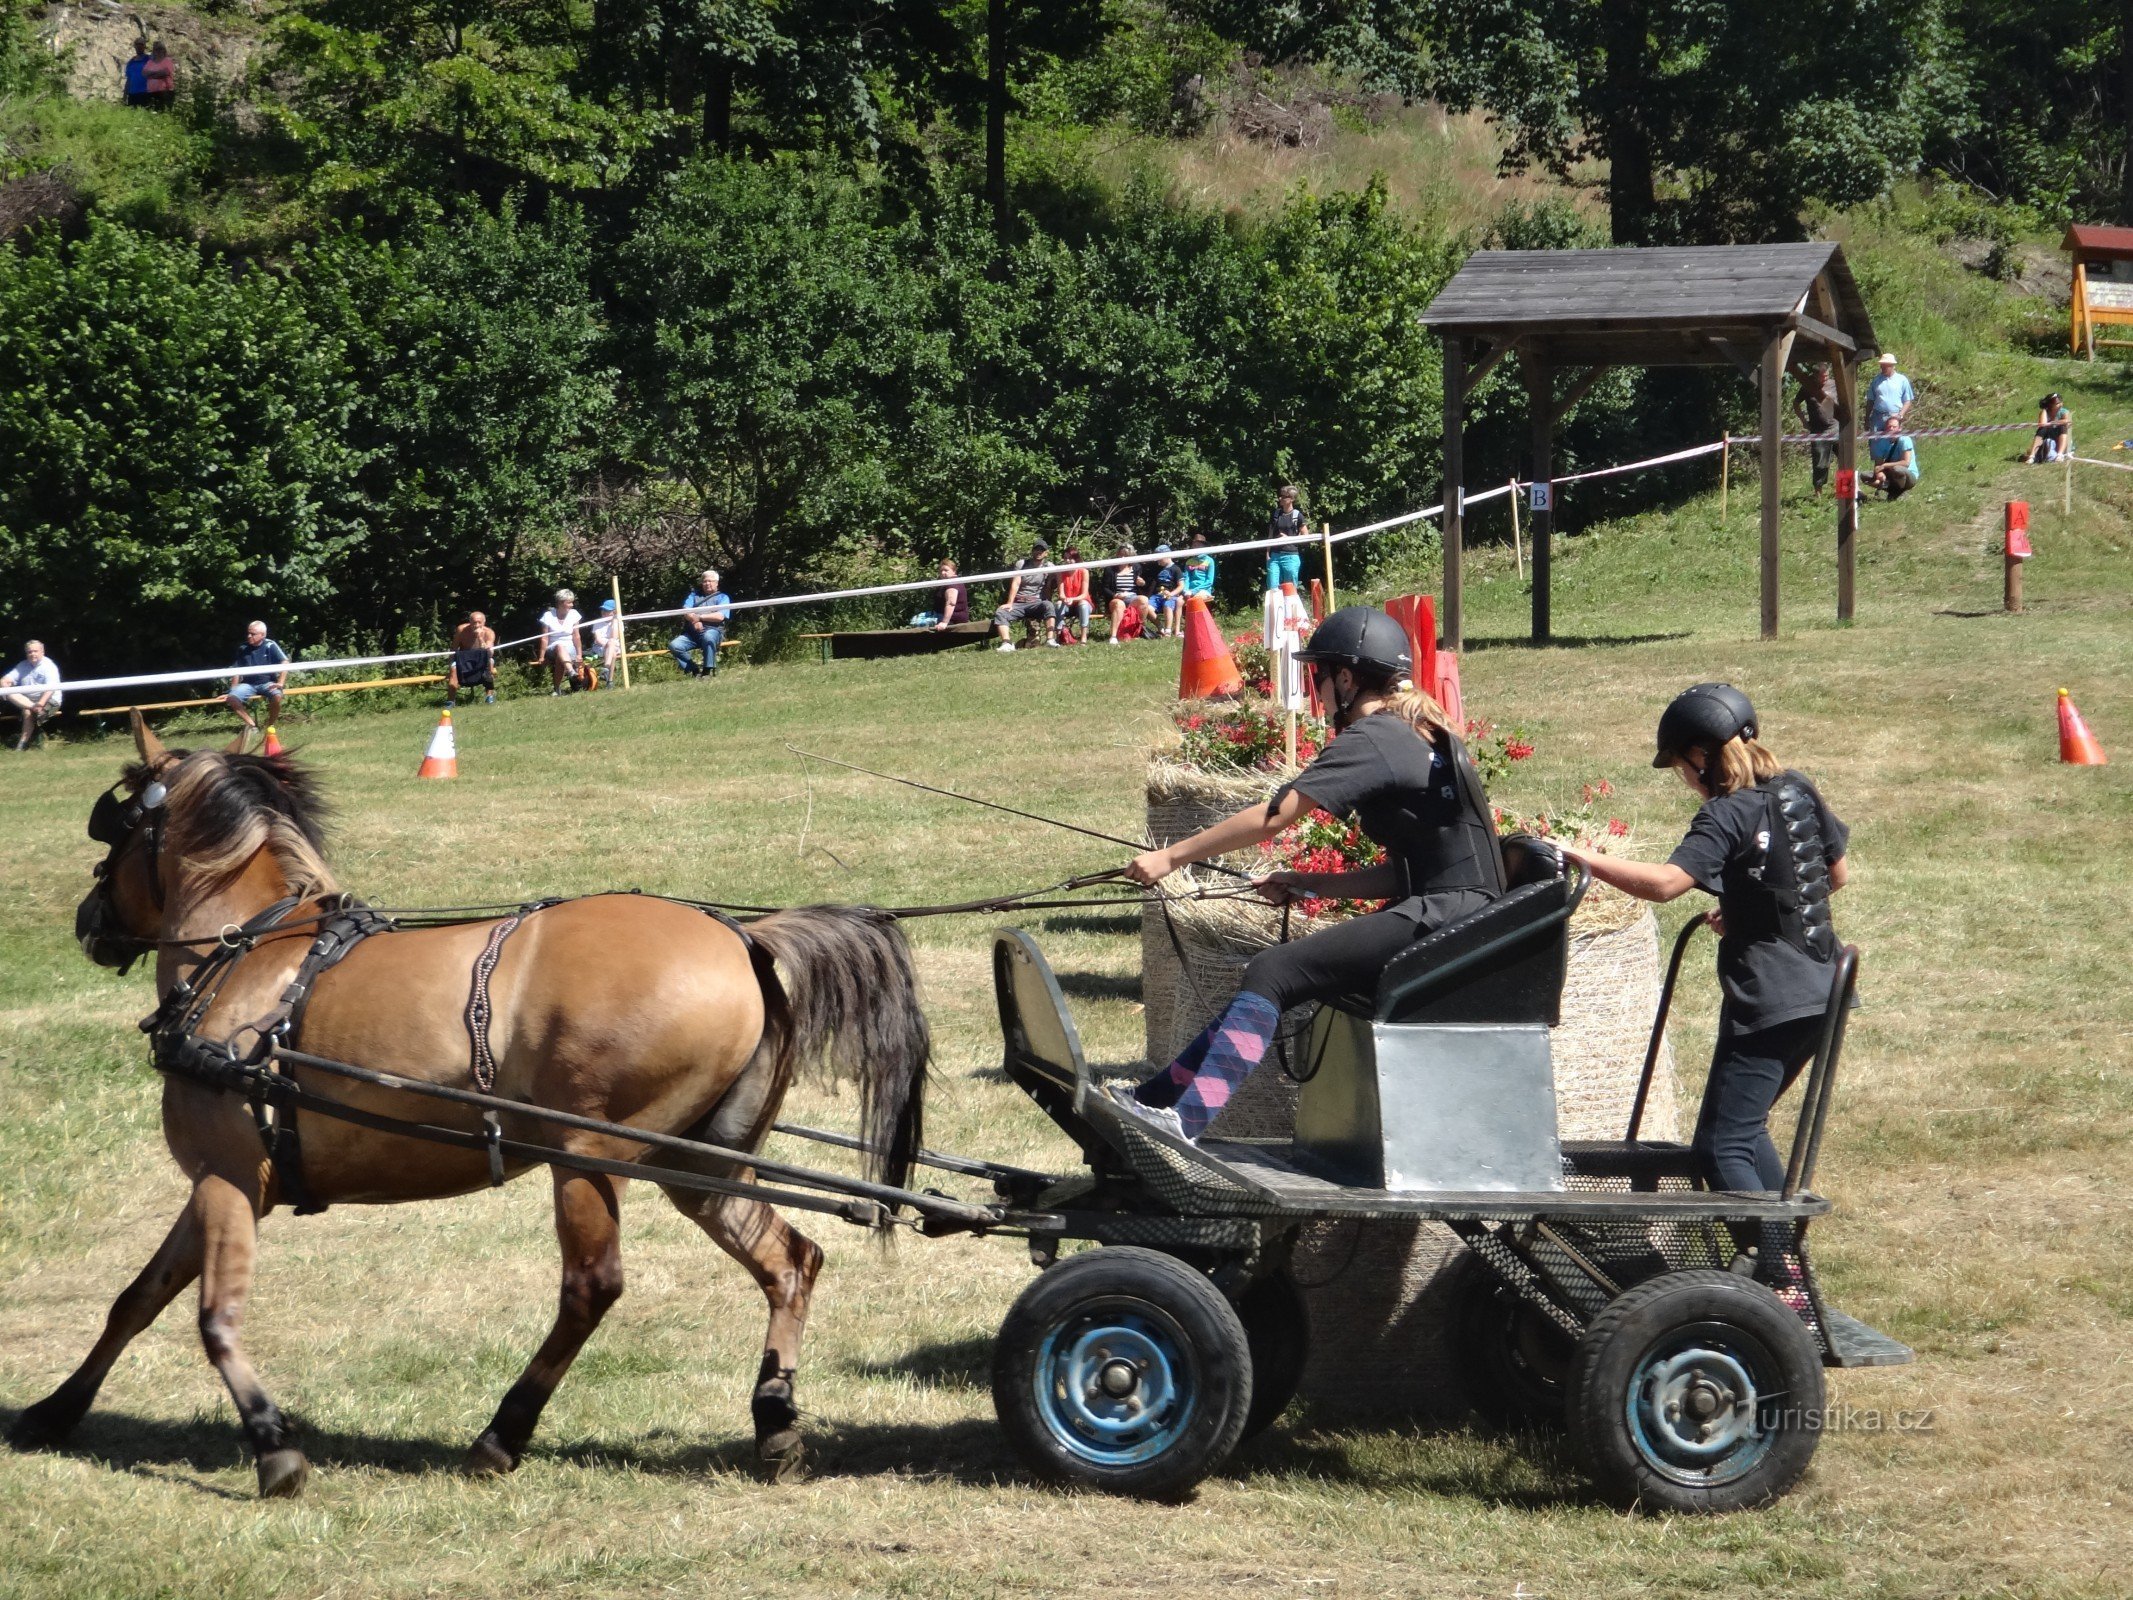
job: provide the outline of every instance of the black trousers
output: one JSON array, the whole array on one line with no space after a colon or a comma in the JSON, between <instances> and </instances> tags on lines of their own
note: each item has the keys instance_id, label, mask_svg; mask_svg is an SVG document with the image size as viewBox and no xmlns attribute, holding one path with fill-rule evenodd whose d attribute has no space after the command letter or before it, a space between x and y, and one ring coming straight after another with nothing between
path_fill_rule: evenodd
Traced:
<instances>
[{"instance_id":1,"label":"black trousers","mask_svg":"<svg viewBox=\"0 0 2133 1600\"><path fill-rule=\"evenodd\" d=\"M1456 890L1423 897L1421 918L1398 910L1367 914L1262 951L1246 965L1239 989L1259 994L1284 1010L1308 1001L1328 1001L1344 994L1372 994L1385 965L1410 943L1486 905L1492 897L1475 890Z\"/></svg>"},{"instance_id":2,"label":"black trousers","mask_svg":"<svg viewBox=\"0 0 2133 1600\"><path fill-rule=\"evenodd\" d=\"M1782 1188L1786 1169L1768 1129L1771 1109L1818 1049L1824 1018L1813 1015L1750 1032L1727 1034L1722 1023L1691 1148L1703 1176L1713 1189L1728 1191L1776 1191ZM1788 1224L1735 1227L1735 1236L1741 1247L1758 1246L1764 1261L1773 1264L1792 1236Z\"/></svg>"}]
</instances>

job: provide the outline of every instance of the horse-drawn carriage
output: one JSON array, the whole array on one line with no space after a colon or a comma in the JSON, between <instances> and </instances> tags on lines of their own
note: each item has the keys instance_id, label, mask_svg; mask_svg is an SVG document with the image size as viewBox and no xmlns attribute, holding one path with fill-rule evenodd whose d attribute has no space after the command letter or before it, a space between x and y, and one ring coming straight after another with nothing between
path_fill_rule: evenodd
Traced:
<instances>
[{"instance_id":1,"label":"horse-drawn carriage","mask_svg":"<svg viewBox=\"0 0 2133 1600\"><path fill-rule=\"evenodd\" d=\"M91 835L110 848L77 926L85 950L110 966L155 952L162 1002L149 1020L173 1151L194 1176L195 1196L76 1374L16 1420L17 1444L56 1443L86 1411L119 1353L194 1275L202 1278L201 1333L253 1439L263 1494L295 1493L308 1469L237 1345L256 1217L275 1206L427 1198L554 1167L565 1279L556 1330L468 1456L477 1471L514 1466L554 1385L620 1288L616 1180L648 1179L754 1272L771 1305L755 1410L759 1450L777 1466L799 1457L792 1374L819 1252L767 1208L793 1207L879 1228L901 1213L922 1233L1021 1236L1041 1270L1004 1319L992 1375L1001 1423L1032 1468L1049 1479L1162 1498L1185 1493L1287 1406L1304 1370L1306 1317L1286 1263L1300 1227L1323 1218L1430 1219L1457 1233L1474 1256L1457 1311L1480 1385L1505 1409L1537 1422L1561 1419L1601 1491L1621 1503L1707 1512L1766 1501L1796 1482L1817 1444L1825 1367L1900 1363L1910 1352L1823 1303L1805 1243L1808 1224L1831 1207L1810 1188L1841 1047L1857 952L1841 959L1781 1194L1704 1191L1684 1145L1639 1139L1559 1144L1548 1049L1582 877L1548 849L1528 850L1511 893L1410 948L1387 967L1374 993L1323 1008L1310 1031L1294 1138L1183 1142L1119 1111L1090 1070L1059 986L1033 940L1011 928L995 935L993 962L1007 1073L1080 1148L1082 1170L1060 1175L920 1149L916 1131L927 1039L902 938L880 913L816 907L738 925L656 896L600 896L483 918L380 913L330 891L301 770L279 759L165 752L141 729L143 763L92 814ZM863 1081L861 1137L775 1123L784 1133L869 1153L869 1178L766 1160L756 1153L794 1069L834 1036ZM1776 1226L1799 1268L1784 1296L1747 1276L1736 1236ZM642 941L626 991L582 980L627 931ZM912 1164L991 1183L983 1200L909 1187ZM716 1061L673 1019L692 1006L730 1037ZM1649 1080L1691 924L1677 944L1644 1069ZM546 973L571 974L581 998L561 1004Z\"/></svg>"}]
</instances>

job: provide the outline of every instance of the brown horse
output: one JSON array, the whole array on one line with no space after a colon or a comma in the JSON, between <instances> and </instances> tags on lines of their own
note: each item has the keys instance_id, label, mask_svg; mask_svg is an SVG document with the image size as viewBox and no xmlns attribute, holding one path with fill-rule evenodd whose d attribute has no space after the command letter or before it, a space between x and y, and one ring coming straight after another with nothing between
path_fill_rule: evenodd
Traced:
<instances>
[{"instance_id":1,"label":"brown horse","mask_svg":"<svg viewBox=\"0 0 2133 1600\"><path fill-rule=\"evenodd\" d=\"M877 911L816 906L766 915L741 934L693 908L643 896L607 895L560 903L529 914L503 945L490 982L495 1094L551 1109L752 1151L766 1135L799 1066L825 1060L859 1082L862 1124L877 1178L901 1186L918 1146L928 1034L903 936ZM159 997L199 966L216 932L297 896L287 931L266 934L231 966L195 1030L203 1040L248 1042L247 1027L274 1008L314 938L319 900L337 891L321 852L318 801L306 772L285 758L167 750L135 716L140 759L90 824L111 846L76 925L87 955L119 968L153 950ZM197 1276L201 1339L233 1398L255 1453L262 1496L298 1493L309 1468L239 1345L260 1217L290 1198L244 1100L172 1074L162 1090L165 1140L193 1190L153 1259L114 1303L102 1335L70 1378L19 1417L12 1440L23 1447L56 1444L82 1418L121 1352ZM495 922L377 933L318 976L301 1027L304 1052L439 1084L469 1086L469 986ZM618 1224L623 1179L552 1167L562 1266L560 1306L551 1332L467 1454L467 1470L490 1474L515 1468L550 1395L623 1286ZM761 1201L666 1187L667 1198L754 1275L769 1300L769 1322L753 1408L758 1455L780 1477L801 1460L792 1382L821 1251ZM303 1182L313 1204L410 1202L459 1194L492 1182L488 1156L309 1114L299 1118ZM478 1110L297 1069L305 1089L376 1113L480 1132ZM690 1158L646 1153L643 1144L505 1116L504 1136L574 1153L674 1167Z\"/></svg>"}]
</instances>

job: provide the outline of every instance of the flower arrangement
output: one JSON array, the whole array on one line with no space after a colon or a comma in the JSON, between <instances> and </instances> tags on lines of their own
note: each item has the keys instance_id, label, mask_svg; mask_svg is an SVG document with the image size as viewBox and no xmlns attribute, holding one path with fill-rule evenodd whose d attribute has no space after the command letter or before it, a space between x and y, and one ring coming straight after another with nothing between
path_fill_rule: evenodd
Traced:
<instances>
[{"instance_id":1,"label":"flower arrangement","mask_svg":"<svg viewBox=\"0 0 2133 1600\"><path fill-rule=\"evenodd\" d=\"M1285 761L1285 719L1283 713L1269 703L1247 700L1218 706L1197 705L1181 709L1175 719L1182 740L1177 759L1184 764L1207 772L1276 771ZM1306 717L1298 717L1297 754L1298 763L1307 763L1317 756L1326 741L1324 725Z\"/></svg>"},{"instance_id":2,"label":"flower arrangement","mask_svg":"<svg viewBox=\"0 0 2133 1600\"><path fill-rule=\"evenodd\" d=\"M1261 629L1250 629L1235 636L1230 642L1231 653L1240 675L1249 689L1262 696L1271 696L1273 692L1274 660L1272 652L1265 643Z\"/></svg>"},{"instance_id":3,"label":"flower arrangement","mask_svg":"<svg viewBox=\"0 0 2133 1600\"><path fill-rule=\"evenodd\" d=\"M1603 815L1603 803L1614 795L1612 783L1604 779L1581 786L1578 803L1524 815L1513 814L1500 807L1494 808L1500 832L1521 832L1561 841L1600 853L1608 853L1631 835L1630 826L1619 816Z\"/></svg>"},{"instance_id":4,"label":"flower arrangement","mask_svg":"<svg viewBox=\"0 0 2133 1600\"><path fill-rule=\"evenodd\" d=\"M1376 865L1386 859L1383 849L1366 837L1355 823L1338 818L1322 810L1314 810L1292 827L1259 847L1266 871L1345 872ZM1340 919L1376 910L1382 902L1307 896L1295 901L1297 911L1306 918Z\"/></svg>"}]
</instances>

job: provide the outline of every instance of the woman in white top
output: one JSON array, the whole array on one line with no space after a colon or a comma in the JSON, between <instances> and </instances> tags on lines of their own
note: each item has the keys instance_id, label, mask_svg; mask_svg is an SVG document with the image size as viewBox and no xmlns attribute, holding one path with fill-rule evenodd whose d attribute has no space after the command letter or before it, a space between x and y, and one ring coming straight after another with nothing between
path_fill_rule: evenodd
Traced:
<instances>
[{"instance_id":1,"label":"woman in white top","mask_svg":"<svg viewBox=\"0 0 2133 1600\"><path fill-rule=\"evenodd\" d=\"M553 606L538 619L542 631L541 658L548 662L552 681L552 697L575 691L577 673L582 657L579 632L583 619L575 607L574 593L568 589L560 589L555 593Z\"/></svg>"}]
</instances>

